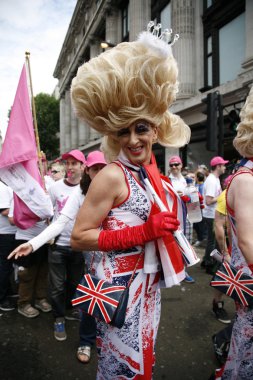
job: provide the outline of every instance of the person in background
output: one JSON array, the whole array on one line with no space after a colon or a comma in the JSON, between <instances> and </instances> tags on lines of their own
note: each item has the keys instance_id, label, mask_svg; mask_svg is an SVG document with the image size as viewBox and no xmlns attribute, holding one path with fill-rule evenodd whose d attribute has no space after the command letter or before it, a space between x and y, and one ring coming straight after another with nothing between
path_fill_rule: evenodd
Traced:
<instances>
[{"instance_id":1,"label":"person in background","mask_svg":"<svg viewBox=\"0 0 253 380\"><path fill-rule=\"evenodd\" d=\"M54 335L57 340L65 340L67 336L65 329L65 318L71 320L75 320L79 319L79 313L72 309L71 301L77 285L83 272L84 265L84 261L82 253L73 251L70 246L70 237L74 222L71 220L66 225L64 229L56 238L54 244L50 246L49 253L49 279L50 297L53 310L54 322ZM58 218L69 197L79 184L84 170L86 161L83 153L78 150L73 150L62 155L62 160L66 161L67 178L60 179L51 186L48 191L55 211L53 221ZM72 311L66 314L66 308Z\"/></svg>"},{"instance_id":2,"label":"person in background","mask_svg":"<svg viewBox=\"0 0 253 380\"><path fill-rule=\"evenodd\" d=\"M193 227L196 233L197 237L197 239L193 245L195 247L203 246L204 241L206 238L206 234L205 223L203 219L200 222L196 223L193 224ZM203 197L204 187L205 176L203 172L199 171L198 170L195 174L195 185L200 195ZM202 217L203 215L203 210L202 212Z\"/></svg>"},{"instance_id":3,"label":"person in background","mask_svg":"<svg viewBox=\"0 0 253 380\"><path fill-rule=\"evenodd\" d=\"M220 195L222 191L219 177L224 174L226 169L226 164L230 161L224 160L221 156L216 156L211 159L210 164L211 168L211 172L208 176L204 183L203 193L204 197L204 203L205 207L202 212L204 221L206 226L207 236L207 244L204 257L201 263L201 268L206 268L206 272L210 274L214 274L214 269L213 265L215 265L214 260L210 257L210 253L212 252L215 247L214 221L215 215L215 210L218 196Z\"/></svg>"},{"instance_id":4,"label":"person in background","mask_svg":"<svg viewBox=\"0 0 253 380\"><path fill-rule=\"evenodd\" d=\"M61 179L65 178L66 174L66 170L65 166L63 162L56 162L51 164L51 168L50 173L51 177L53 180L55 182Z\"/></svg>"},{"instance_id":5,"label":"person in background","mask_svg":"<svg viewBox=\"0 0 253 380\"><path fill-rule=\"evenodd\" d=\"M224 180L222 184L222 192L217 199L216 209L215 210L214 229L216 242L218 246L219 250L223 256L225 260L230 261L230 257L229 250L231 243L231 233L230 226L227 220L226 197L226 189L232 177L233 176L229 175ZM231 323L231 319L229 317L227 312L224 308L224 301L222 300L224 296L222 292L218 291L217 289L213 289L214 294L213 301L213 311L215 315L216 319L223 323L227 324Z\"/></svg>"},{"instance_id":6,"label":"person in background","mask_svg":"<svg viewBox=\"0 0 253 380\"><path fill-rule=\"evenodd\" d=\"M227 188L227 194L226 199L228 216L231 227L232 242L231 265L249 275L253 276L253 242L252 238L253 224L253 158L253 87L251 87L249 94L243 107L240 114L241 121L237 127L237 134L233 142L235 148L243 158L239 164L239 168L230 181ZM253 341L252 337L253 325L253 308L243 306L239 303L236 303L236 317L233 327L231 341L227 359L225 364L224 371L221 377L222 380L235 379L251 379L253 372Z\"/></svg>"},{"instance_id":7,"label":"person in background","mask_svg":"<svg viewBox=\"0 0 253 380\"><path fill-rule=\"evenodd\" d=\"M13 258L17 259L20 257L27 256L36 251L45 243L59 235L65 228L69 221L74 221L79 210L84 200L91 182L98 173L107 165L103 153L99 151L93 151L88 154L86 162L86 167L83 173L80 185L76 187L74 192L70 196L67 201L58 218L40 234L26 243L19 246L8 256L9 259ZM96 334L96 323L95 319L87 314L81 313L81 318L79 330L79 335L80 339L79 346L77 350L77 357L80 362L87 363L90 361L91 353L91 347L95 344ZM85 263L88 270L95 270L97 264L101 257L101 253L99 252L90 253L86 252L85 255ZM59 331L56 335L56 340L65 340L66 336L65 331Z\"/></svg>"},{"instance_id":8,"label":"person in background","mask_svg":"<svg viewBox=\"0 0 253 380\"><path fill-rule=\"evenodd\" d=\"M32 255L28 258L20 258L16 263L18 267L18 313L28 318L35 318L40 314L39 310L46 313L51 311L52 309L47 299L48 295L48 245L46 244L41 247L39 251L36 255ZM22 244L35 236L45 229L47 225L46 221L38 221L31 227L24 229L17 227L15 237L16 246ZM11 224L15 225L13 216L14 212L14 202L12 202L8 216Z\"/></svg>"},{"instance_id":9,"label":"person in background","mask_svg":"<svg viewBox=\"0 0 253 380\"><path fill-rule=\"evenodd\" d=\"M15 239L16 227L10 224L8 219L8 215L11 204L13 197L13 191L0 180L0 310L5 311L9 311L14 310L14 306L8 298L8 294L10 287L10 278L13 272L13 263L7 259L8 254L15 248Z\"/></svg>"},{"instance_id":10,"label":"person in background","mask_svg":"<svg viewBox=\"0 0 253 380\"><path fill-rule=\"evenodd\" d=\"M208 176L209 175L209 171L206 165L205 164L202 164L198 165L198 167L197 171L199 172L202 172L204 174L205 178L205 180Z\"/></svg>"},{"instance_id":11,"label":"person in background","mask_svg":"<svg viewBox=\"0 0 253 380\"><path fill-rule=\"evenodd\" d=\"M170 169L169 178L171 181L173 187L176 191L182 200L184 203L185 201L185 190L187 186L187 183L185 177L181 174L182 168L182 161L180 157L178 156L172 156L169 160L169 165ZM191 244L192 236L192 225L186 217L185 222L184 228L184 232L186 237L189 241ZM184 280L185 282L190 283L194 283L195 281L193 277L191 276L186 272L186 276ZM185 213L187 212L186 209L185 204L184 207Z\"/></svg>"}]
</instances>

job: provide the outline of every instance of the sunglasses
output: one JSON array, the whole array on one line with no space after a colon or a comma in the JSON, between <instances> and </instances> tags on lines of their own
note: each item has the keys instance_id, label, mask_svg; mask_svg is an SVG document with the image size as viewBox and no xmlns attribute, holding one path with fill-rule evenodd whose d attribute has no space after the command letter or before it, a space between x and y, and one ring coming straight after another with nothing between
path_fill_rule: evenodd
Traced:
<instances>
[{"instance_id":1,"label":"sunglasses","mask_svg":"<svg viewBox=\"0 0 253 380\"><path fill-rule=\"evenodd\" d=\"M58 171L55 170L51 171L52 174L56 174L60 172Z\"/></svg>"},{"instance_id":2,"label":"sunglasses","mask_svg":"<svg viewBox=\"0 0 253 380\"><path fill-rule=\"evenodd\" d=\"M177 167L181 164L179 163L175 163L168 165L171 167L175 167L173 166Z\"/></svg>"}]
</instances>

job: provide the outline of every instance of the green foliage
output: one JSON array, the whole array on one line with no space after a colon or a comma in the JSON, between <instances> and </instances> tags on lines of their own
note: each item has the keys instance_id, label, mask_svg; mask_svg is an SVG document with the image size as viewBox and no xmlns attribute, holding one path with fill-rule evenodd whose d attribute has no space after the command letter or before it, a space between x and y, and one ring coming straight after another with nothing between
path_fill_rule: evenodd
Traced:
<instances>
[{"instance_id":1,"label":"green foliage","mask_svg":"<svg viewBox=\"0 0 253 380\"><path fill-rule=\"evenodd\" d=\"M48 160L52 160L59 156L59 100L55 99L55 97L44 93L40 93L34 97L35 102L36 114L41 150L45 153Z\"/></svg>"}]
</instances>

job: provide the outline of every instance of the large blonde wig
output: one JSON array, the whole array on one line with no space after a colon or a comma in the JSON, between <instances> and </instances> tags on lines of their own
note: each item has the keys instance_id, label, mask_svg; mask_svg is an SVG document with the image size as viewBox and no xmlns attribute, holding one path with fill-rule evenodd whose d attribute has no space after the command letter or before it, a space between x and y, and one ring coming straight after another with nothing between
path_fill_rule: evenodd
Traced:
<instances>
[{"instance_id":1,"label":"large blonde wig","mask_svg":"<svg viewBox=\"0 0 253 380\"><path fill-rule=\"evenodd\" d=\"M233 142L234 146L241 156L249 158L253 157L253 86L252 86L248 96L244 105L240 113L241 122L239 124L237 128L237 135Z\"/></svg>"},{"instance_id":2,"label":"large blonde wig","mask_svg":"<svg viewBox=\"0 0 253 380\"><path fill-rule=\"evenodd\" d=\"M90 126L105 136L102 146L102 149L110 161L116 158L119 152L120 148L117 138L117 131L129 126L137 120L145 120L158 127L158 142L162 145L169 147L179 147L188 143L190 136L190 129L179 116L171 114L167 109L175 99L178 88L177 78L178 74L177 64L172 54L160 54L159 50L153 49L142 41L122 43L85 63L79 68L76 76L72 82L71 92L73 105L78 117Z\"/></svg>"}]
</instances>

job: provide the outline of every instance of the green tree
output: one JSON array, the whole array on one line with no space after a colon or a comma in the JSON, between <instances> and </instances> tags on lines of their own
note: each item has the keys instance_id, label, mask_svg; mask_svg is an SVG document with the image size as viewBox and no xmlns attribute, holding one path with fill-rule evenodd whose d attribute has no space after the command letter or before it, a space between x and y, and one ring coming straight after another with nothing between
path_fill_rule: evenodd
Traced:
<instances>
[{"instance_id":1,"label":"green tree","mask_svg":"<svg viewBox=\"0 0 253 380\"><path fill-rule=\"evenodd\" d=\"M36 115L41 149L46 155L47 159L50 160L54 159L59 156L59 101L53 96L44 93L40 93L34 97L36 111Z\"/></svg>"}]
</instances>

